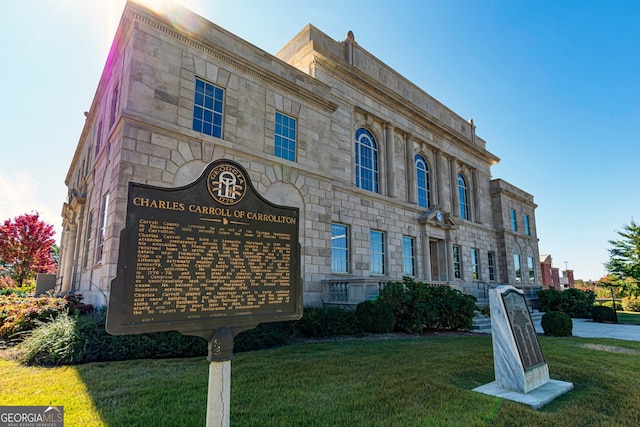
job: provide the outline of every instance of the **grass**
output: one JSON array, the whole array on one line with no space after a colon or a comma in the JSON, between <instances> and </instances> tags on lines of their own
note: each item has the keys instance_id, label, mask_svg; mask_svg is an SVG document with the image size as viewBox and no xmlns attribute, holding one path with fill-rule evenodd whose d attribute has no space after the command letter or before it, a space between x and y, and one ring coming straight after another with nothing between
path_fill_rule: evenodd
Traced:
<instances>
[{"instance_id":1,"label":"grass","mask_svg":"<svg viewBox=\"0 0 640 427\"><path fill-rule=\"evenodd\" d=\"M640 312L622 312L618 311L617 314L619 323L636 325L640 325Z\"/></svg>"},{"instance_id":2,"label":"grass","mask_svg":"<svg viewBox=\"0 0 640 427\"><path fill-rule=\"evenodd\" d=\"M634 426L640 424L640 342L603 339L539 337L552 378L573 382L574 390L537 411L521 404L473 392L473 388L494 380L491 336L472 336L334 341L297 344L274 349L235 354L232 363L231 406L231 426L486 426ZM50 369L21 366L11 361L0 361L0 405L64 405L66 426L196 426L205 424L208 364L205 358L193 358L99 363Z\"/></svg>"}]
</instances>

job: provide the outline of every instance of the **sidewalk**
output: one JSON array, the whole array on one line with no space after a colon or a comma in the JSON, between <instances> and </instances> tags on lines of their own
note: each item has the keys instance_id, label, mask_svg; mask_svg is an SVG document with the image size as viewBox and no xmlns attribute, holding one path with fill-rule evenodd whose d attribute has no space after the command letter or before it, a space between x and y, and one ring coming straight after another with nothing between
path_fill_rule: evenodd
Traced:
<instances>
[{"instance_id":1,"label":"sidewalk","mask_svg":"<svg viewBox=\"0 0 640 427\"><path fill-rule=\"evenodd\" d=\"M573 326L572 336L590 338L608 338L624 340L640 341L640 325L635 325L617 324L593 322L593 320L572 318ZM540 324L540 320L534 320L534 326L537 332L543 334L544 332Z\"/></svg>"}]
</instances>

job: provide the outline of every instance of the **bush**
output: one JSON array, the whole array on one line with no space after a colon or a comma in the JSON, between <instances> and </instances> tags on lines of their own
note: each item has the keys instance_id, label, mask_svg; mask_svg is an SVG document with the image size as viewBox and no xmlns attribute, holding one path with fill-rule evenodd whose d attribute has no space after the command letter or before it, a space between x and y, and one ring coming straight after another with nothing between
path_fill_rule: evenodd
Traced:
<instances>
[{"instance_id":1,"label":"bush","mask_svg":"<svg viewBox=\"0 0 640 427\"><path fill-rule=\"evenodd\" d=\"M23 297L13 294L0 296L0 339L12 339L19 338L19 335L32 330L41 323L51 321L61 314L66 312L67 308L67 301L61 298L47 297Z\"/></svg>"},{"instance_id":2,"label":"bush","mask_svg":"<svg viewBox=\"0 0 640 427\"><path fill-rule=\"evenodd\" d=\"M207 354L207 341L201 338L183 335L177 332L169 332L116 336L109 335L105 329L106 311L96 311L85 315L70 315L63 313L54 320L33 330L22 343L18 345L19 359L22 363L54 366L66 364L113 361L148 358L152 359L157 358L186 357L202 356Z\"/></svg>"},{"instance_id":3,"label":"bush","mask_svg":"<svg viewBox=\"0 0 640 427\"><path fill-rule=\"evenodd\" d=\"M447 285L433 285L415 281L411 278L405 276L402 282L389 282L380 291L379 299L392 309L396 318L396 329L409 333L422 333L425 329L440 330L471 330L472 322L476 310L475 297L463 293Z\"/></svg>"},{"instance_id":4,"label":"bush","mask_svg":"<svg viewBox=\"0 0 640 427\"><path fill-rule=\"evenodd\" d=\"M627 297L623 298L622 305L624 311L635 312L640 312L640 297L636 296L632 296L634 297Z\"/></svg>"},{"instance_id":5,"label":"bush","mask_svg":"<svg viewBox=\"0 0 640 427\"><path fill-rule=\"evenodd\" d=\"M84 357L83 342L76 332L76 319L62 312L55 320L45 323L31 332L28 338L19 345L19 353L18 360L23 363L37 365L60 365L80 363Z\"/></svg>"},{"instance_id":6,"label":"bush","mask_svg":"<svg viewBox=\"0 0 640 427\"><path fill-rule=\"evenodd\" d=\"M572 320L566 313L558 311L549 311L542 316L541 325L545 334L549 336L564 337L572 335Z\"/></svg>"},{"instance_id":7,"label":"bush","mask_svg":"<svg viewBox=\"0 0 640 427\"><path fill-rule=\"evenodd\" d=\"M311 337L324 338L340 336L358 335L363 332L358 323L354 312L337 306L306 306L301 319L295 322L295 331L304 337Z\"/></svg>"},{"instance_id":8,"label":"bush","mask_svg":"<svg viewBox=\"0 0 640 427\"><path fill-rule=\"evenodd\" d=\"M393 331L396 323L396 319L393 311L389 305L380 300L375 300L371 301L365 301L358 304L355 313L356 317L366 332L377 333L388 333Z\"/></svg>"},{"instance_id":9,"label":"bush","mask_svg":"<svg viewBox=\"0 0 640 427\"><path fill-rule=\"evenodd\" d=\"M276 322L274 323L268 323L260 324L255 328L241 332L234 339L234 352L251 351L265 349L288 344L295 335L295 331L292 322Z\"/></svg>"},{"instance_id":10,"label":"bush","mask_svg":"<svg viewBox=\"0 0 640 427\"><path fill-rule=\"evenodd\" d=\"M582 318L591 318L591 309L595 301L596 295L592 290L584 290L573 288L562 291L558 291L554 289L546 289L538 291L539 301L541 306L541 310L546 312L553 311L561 311L567 314L571 317Z\"/></svg>"},{"instance_id":11,"label":"bush","mask_svg":"<svg viewBox=\"0 0 640 427\"><path fill-rule=\"evenodd\" d=\"M602 323L603 322L616 322L616 314L612 307L609 307L602 305L599 306L594 306L592 309L592 315L593 321Z\"/></svg>"},{"instance_id":12,"label":"bush","mask_svg":"<svg viewBox=\"0 0 640 427\"><path fill-rule=\"evenodd\" d=\"M612 309L613 310L614 309L614 305L613 301L604 301L599 304L600 306L604 306ZM622 303L620 301L616 301L615 306L615 310L618 311L622 311L623 309ZM594 306L595 307L598 305Z\"/></svg>"}]
</instances>

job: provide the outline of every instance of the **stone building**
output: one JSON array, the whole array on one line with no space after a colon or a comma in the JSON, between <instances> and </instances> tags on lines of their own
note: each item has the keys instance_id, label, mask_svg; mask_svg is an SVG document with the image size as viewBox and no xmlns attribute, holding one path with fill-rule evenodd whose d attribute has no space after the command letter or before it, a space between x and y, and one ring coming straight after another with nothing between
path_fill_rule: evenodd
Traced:
<instances>
[{"instance_id":1,"label":"stone building","mask_svg":"<svg viewBox=\"0 0 640 427\"><path fill-rule=\"evenodd\" d=\"M115 277L120 233L124 226L129 181L172 188L193 182L211 161L224 158L238 162L247 170L258 192L276 204L299 207L305 304L332 303L355 303L376 295L381 284L411 276L420 281L445 284L481 297L490 285L509 284L529 290L542 286L533 196L499 179L492 179L491 168L500 159L486 149L486 142L477 135L473 120L465 120L362 48L350 31L343 41L335 41L312 25L305 26L275 57L186 9L180 8L177 20L130 2L125 9L65 181L69 196L63 207L63 230L57 288L62 292L81 292L89 303L104 305L108 300L111 280Z\"/></svg>"}]
</instances>

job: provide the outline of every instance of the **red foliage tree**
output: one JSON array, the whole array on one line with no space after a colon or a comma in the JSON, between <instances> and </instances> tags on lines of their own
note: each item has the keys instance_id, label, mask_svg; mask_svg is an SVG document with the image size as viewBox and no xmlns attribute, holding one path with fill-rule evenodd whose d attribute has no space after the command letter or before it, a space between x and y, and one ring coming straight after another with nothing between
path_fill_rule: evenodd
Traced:
<instances>
[{"instance_id":1,"label":"red foliage tree","mask_svg":"<svg viewBox=\"0 0 640 427\"><path fill-rule=\"evenodd\" d=\"M54 227L40 220L38 212L31 214L26 214L16 217L12 220L8 219L0 226L0 260L11 273L12 278L21 286L25 280L33 279L37 273L54 273L57 266L52 254Z\"/></svg>"}]
</instances>

